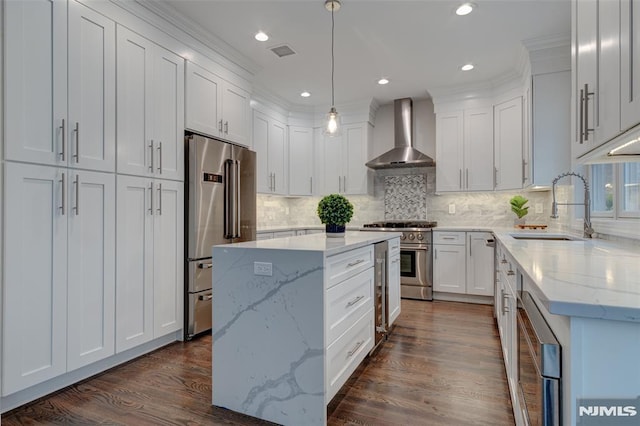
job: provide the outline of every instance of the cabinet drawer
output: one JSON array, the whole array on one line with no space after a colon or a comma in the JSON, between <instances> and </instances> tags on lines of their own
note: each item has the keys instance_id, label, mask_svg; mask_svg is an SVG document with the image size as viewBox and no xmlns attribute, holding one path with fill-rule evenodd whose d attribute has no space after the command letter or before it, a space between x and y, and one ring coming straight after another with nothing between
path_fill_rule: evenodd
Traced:
<instances>
[{"instance_id":1,"label":"cabinet drawer","mask_svg":"<svg viewBox=\"0 0 640 426\"><path fill-rule=\"evenodd\" d=\"M326 293L327 313L327 321L326 340L328 344L332 343L348 329L367 311L373 308L373 292L374 268L370 268L355 276L344 281L330 288Z\"/></svg>"},{"instance_id":2,"label":"cabinet drawer","mask_svg":"<svg viewBox=\"0 0 640 426\"><path fill-rule=\"evenodd\" d=\"M350 328L332 344L327 348L326 357L326 377L325 384L328 401L332 399L340 388L347 380L368 353L373 347L374 314L373 310L369 310Z\"/></svg>"},{"instance_id":3,"label":"cabinet drawer","mask_svg":"<svg viewBox=\"0 0 640 426\"><path fill-rule=\"evenodd\" d=\"M326 266L327 288L330 288L339 283L373 266L373 259L374 253L372 245L366 247L360 248L336 255L328 257Z\"/></svg>"},{"instance_id":4,"label":"cabinet drawer","mask_svg":"<svg viewBox=\"0 0 640 426\"><path fill-rule=\"evenodd\" d=\"M389 254L389 258L395 255L400 253L400 238L395 238L388 241Z\"/></svg>"},{"instance_id":5,"label":"cabinet drawer","mask_svg":"<svg viewBox=\"0 0 640 426\"><path fill-rule=\"evenodd\" d=\"M465 232L455 232L433 231L433 244L441 244L464 245L465 243Z\"/></svg>"}]
</instances>

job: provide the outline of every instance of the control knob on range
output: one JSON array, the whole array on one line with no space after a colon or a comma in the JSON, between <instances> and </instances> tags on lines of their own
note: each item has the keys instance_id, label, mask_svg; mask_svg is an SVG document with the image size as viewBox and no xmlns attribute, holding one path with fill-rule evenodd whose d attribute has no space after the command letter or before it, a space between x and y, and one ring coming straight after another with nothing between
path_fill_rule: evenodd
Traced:
<instances>
[{"instance_id":1,"label":"control knob on range","mask_svg":"<svg viewBox=\"0 0 640 426\"><path fill-rule=\"evenodd\" d=\"M403 232L400 238L401 240L405 240L406 238L406 234L404 233Z\"/></svg>"},{"instance_id":2,"label":"control knob on range","mask_svg":"<svg viewBox=\"0 0 640 426\"><path fill-rule=\"evenodd\" d=\"M409 239L412 240L416 239L415 238L415 235L412 233L409 234Z\"/></svg>"},{"instance_id":3,"label":"control knob on range","mask_svg":"<svg viewBox=\"0 0 640 426\"><path fill-rule=\"evenodd\" d=\"M422 233L418 233L417 235L417 239L420 241L424 240L422 239L424 238Z\"/></svg>"}]
</instances>

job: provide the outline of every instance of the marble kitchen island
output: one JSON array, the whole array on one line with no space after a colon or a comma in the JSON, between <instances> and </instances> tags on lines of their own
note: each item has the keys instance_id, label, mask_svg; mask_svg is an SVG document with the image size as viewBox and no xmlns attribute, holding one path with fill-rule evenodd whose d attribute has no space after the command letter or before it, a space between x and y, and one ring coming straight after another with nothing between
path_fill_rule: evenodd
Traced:
<instances>
[{"instance_id":1,"label":"marble kitchen island","mask_svg":"<svg viewBox=\"0 0 640 426\"><path fill-rule=\"evenodd\" d=\"M370 232L348 232L344 238L328 238L323 234L318 234L217 246L213 247L213 359L212 363L213 405L282 424L295 425L326 425L326 407L338 390L373 347L374 321L373 244L386 240L399 241L400 233Z\"/></svg>"}]
</instances>

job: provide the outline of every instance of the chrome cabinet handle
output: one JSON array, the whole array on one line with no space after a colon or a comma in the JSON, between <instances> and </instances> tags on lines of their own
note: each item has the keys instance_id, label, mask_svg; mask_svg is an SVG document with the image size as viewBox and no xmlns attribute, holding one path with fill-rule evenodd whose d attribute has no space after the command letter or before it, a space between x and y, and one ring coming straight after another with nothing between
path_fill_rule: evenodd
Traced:
<instances>
[{"instance_id":1,"label":"chrome cabinet handle","mask_svg":"<svg viewBox=\"0 0 640 426\"><path fill-rule=\"evenodd\" d=\"M392 265L394 263L398 263L399 261L399 259L397 258L392 261L391 260Z\"/></svg>"},{"instance_id":2,"label":"chrome cabinet handle","mask_svg":"<svg viewBox=\"0 0 640 426\"><path fill-rule=\"evenodd\" d=\"M347 308L352 306L356 304L366 296L360 295L355 298L347 303L346 306Z\"/></svg>"},{"instance_id":3,"label":"chrome cabinet handle","mask_svg":"<svg viewBox=\"0 0 640 426\"><path fill-rule=\"evenodd\" d=\"M158 190L158 210L157 208L158 215L162 215L162 183L160 183L159 182L157 192Z\"/></svg>"},{"instance_id":4,"label":"chrome cabinet handle","mask_svg":"<svg viewBox=\"0 0 640 426\"><path fill-rule=\"evenodd\" d=\"M62 147L61 152L58 154L60 155L63 162L65 161L66 131L66 123L64 117L62 120L62 125L60 126L62 133Z\"/></svg>"},{"instance_id":5,"label":"chrome cabinet handle","mask_svg":"<svg viewBox=\"0 0 640 426\"><path fill-rule=\"evenodd\" d=\"M275 193L276 189L276 175L277 174L273 173L273 190Z\"/></svg>"},{"instance_id":6,"label":"chrome cabinet handle","mask_svg":"<svg viewBox=\"0 0 640 426\"><path fill-rule=\"evenodd\" d=\"M228 134L228 121L225 121L224 128L224 133L227 134Z\"/></svg>"},{"instance_id":7,"label":"chrome cabinet handle","mask_svg":"<svg viewBox=\"0 0 640 426\"><path fill-rule=\"evenodd\" d=\"M443 240L454 240L457 238L453 237L442 237Z\"/></svg>"},{"instance_id":8,"label":"chrome cabinet handle","mask_svg":"<svg viewBox=\"0 0 640 426\"><path fill-rule=\"evenodd\" d=\"M222 132L223 128L223 121L224 120L220 119L218 124L218 128L219 132Z\"/></svg>"},{"instance_id":9,"label":"chrome cabinet handle","mask_svg":"<svg viewBox=\"0 0 640 426\"><path fill-rule=\"evenodd\" d=\"M525 175L525 171L526 163L524 159L522 159L522 185L523 183L523 186L526 181Z\"/></svg>"},{"instance_id":10,"label":"chrome cabinet handle","mask_svg":"<svg viewBox=\"0 0 640 426\"><path fill-rule=\"evenodd\" d=\"M76 164L77 163L79 163L79 139L80 135L79 130L79 122L76 122L75 128L74 130L76 137L76 148L74 156Z\"/></svg>"},{"instance_id":11,"label":"chrome cabinet handle","mask_svg":"<svg viewBox=\"0 0 640 426\"><path fill-rule=\"evenodd\" d=\"M348 352L348 357L350 357L354 355L362 345L364 342L364 340L360 340L362 341L357 342L353 349Z\"/></svg>"},{"instance_id":12,"label":"chrome cabinet handle","mask_svg":"<svg viewBox=\"0 0 640 426\"><path fill-rule=\"evenodd\" d=\"M365 259L358 259L358 260L354 262L348 263L347 267L352 267L365 262Z\"/></svg>"},{"instance_id":13,"label":"chrome cabinet handle","mask_svg":"<svg viewBox=\"0 0 640 426\"><path fill-rule=\"evenodd\" d=\"M313 184L312 177L310 177L310 194L313 194Z\"/></svg>"},{"instance_id":14,"label":"chrome cabinet handle","mask_svg":"<svg viewBox=\"0 0 640 426\"><path fill-rule=\"evenodd\" d=\"M212 268L212 263L199 263L198 266L199 269L208 269Z\"/></svg>"},{"instance_id":15,"label":"chrome cabinet handle","mask_svg":"<svg viewBox=\"0 0 640 426\"><path fill-rule=\"evenodd\" d=\"M589 97L593 96L595 92L589 92L588 88L588 84L585 84L584 87L584 141L588 141L589 132L593 132L594 130L593 128L589 128L588 117L588 107Z\"/></svg>"},{"instance_id":16,"label":"chrome cabinet handle","mask_svg":"<svg viewBox=\"0 0 640 426\"><path fill-rule=\"evenodd\" d=\"M512 270L508 270L510 271L507 271L507 275L510 276L516 275L514 274L516 273Z\"/></svg>"},{"instance_id":17,"label":"chrome cabinet handle","mask_svg":"<svg viewBox=\"0 0 640 426\"><path fill-rule=\"evenodd\" d=\"M462 189L462 169L459 169L459 188Z\"/></svg>"},{"instance_id":18,"label":"chrome cabinet handle","mask_svg":"<svg viewBox=\"0 0 640 426\"><path fill-rule=\"evenodd\" d=\"M154 170L154 142L155 141L151 140L149 145L148 146L150 149L150 163L149 170L152 174Z\"/></svg>"},{"instance_id":19,"label":"chrome cabinet handle","mask_svg":"<svg viewBox=\"0 0 640 426\"><path fill-rule=\"evenodd\" d=\"M148 210L151 215L153 215L153 199L154 185L152 181L150 184L149 191L150 189L150 207Z\"/></svg>"},{"instance_id":20,"label":"chrome cabinet handle","mask_svg":"<svg viewBox=\"0 0 640 426\"><path fill-rule=\"evenodd\" d=\"M501 261L502 264L504 264L508 263L506 259L504 257Z\"/></svg>"},{"instance_id":21,"label":"chrome cabinet handle","mask_svg":"<svg viewBox=\"0 0 640 426\"><path fill-rule=\"evenodd\" d=\"M65 216L66 208L65 202L66 196L66 186L65 173L63 172L61 177L61 181L62 188L61 193L62 197L60 211L61 209L61 215Z\"/></svg>"},{"instance_id":22,"label":"chrome cabinet handle","mask_svg":"<svg viewBox=\"0 0 640 426\"><path fill-rule=\"evenodd\" d=\"M212 300L213 297L212 294L208 294L210 295L201 295L197 298L201 301L207 301Z\"/></svg>"},{"instance_id":23,"label":"chrome cabinet handle","mask_svg":"<svg viewBox=\"0 0 640 426\"><path fill-rule=\"evenodd\" d=\"M343 192L345 193L347 192L347 188L346 181L347 177L345 176L343 176Z\"/></svg>"},{"instance_id":24,"label":"chrome cabinet handle","mask_svg":"<svg viewBox=\"0 0 640 426\"><path fill-rule=\"evenodd\" d=\"M466 182L465 185L468 190L469 186L469 172L467 167L465 170L465 178Z\"/></svg>"},{"instance_id":25,"label":"chrome cabinet handle","mask_svg":"<svg viewBox=\"0 0 640 426\"><path fill-rule=\"evenodd\" d=\"M579 102L579 144L583 144L584 140L584 131L583 133L584 125L584 89L580 89Z\"/></svg>"},{"instance_id":26,"label":"chrome cabinet handle","mask_svg":"<svg viewBox=\"0 0 640 426\"><path fill-rule=\"evenodd\" d=\"M74 182L75 188L75 194L76 204L74 209L75 211L75 216L79 215L79 191L80 183L79 174L76 174L76 178Z\"/></svg>"},{"instance_id":27,"label":"chrome cabinet handle","mask_svg":"<svg viewBox=\"0 0 640 426\"><path fill-rule=\"evenodd\" d=\"M159 162L158 167L157 169L159 174L162 174L162 142L159 142L158 149L157 147L158 153L158 159L159 157L158 164Z\"/></svg>"}]
</instances>

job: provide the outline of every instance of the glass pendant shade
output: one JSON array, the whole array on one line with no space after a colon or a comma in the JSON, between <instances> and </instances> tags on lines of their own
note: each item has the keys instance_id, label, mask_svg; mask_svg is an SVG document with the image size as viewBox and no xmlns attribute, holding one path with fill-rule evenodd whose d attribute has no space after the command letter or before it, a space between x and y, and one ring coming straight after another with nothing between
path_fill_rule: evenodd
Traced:
<instances>
[{"instance_id":1,"label":"glass pendant shade","mask_svg":"<svg viewBox=\"0 0 640 426\"><path fill-rule=\"evenodd\" d=\"M324 134L331 137L335 136L339 136L341 133L341 128L340 117L334 106L332 107L329 112L326 116L326 122L324 128Z\"/></svg>"}]
</instances>

